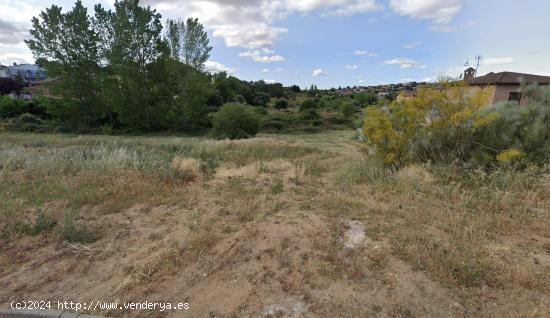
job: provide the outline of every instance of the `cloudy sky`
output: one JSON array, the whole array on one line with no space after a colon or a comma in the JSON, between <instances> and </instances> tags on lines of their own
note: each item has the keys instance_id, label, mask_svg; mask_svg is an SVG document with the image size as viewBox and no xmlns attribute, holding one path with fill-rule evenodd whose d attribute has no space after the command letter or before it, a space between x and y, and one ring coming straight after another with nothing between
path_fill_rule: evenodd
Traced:
<instances>
[{"instance_id":1,"label":"cloudy sky","mask_svg":"<svg viewBox=\"0 0 550 318\"><path fill-rule=\"evenodd\" d=\"M226 70L243 79L273 81L304 86L315 84L322 88L426 80L434 80L440 75L459 76L468 60L472 65L476 55L483 55L480 73L505 70L550 75L550 44L547 33L550 28L550 1L545 0L282 0L142 0L143 4L149 5L159 11L165 17L198 17L208 29L214 49L207 67L211 70ZM72 5L72 0L0 0L0 63L7 64L15 62L32 62L33 58L23 41L27 36L31 18L47 6L57 4L68 10ZM83 0L89 7L99 2L110 8L115 0Z\"/></svg>"}]
</instances>

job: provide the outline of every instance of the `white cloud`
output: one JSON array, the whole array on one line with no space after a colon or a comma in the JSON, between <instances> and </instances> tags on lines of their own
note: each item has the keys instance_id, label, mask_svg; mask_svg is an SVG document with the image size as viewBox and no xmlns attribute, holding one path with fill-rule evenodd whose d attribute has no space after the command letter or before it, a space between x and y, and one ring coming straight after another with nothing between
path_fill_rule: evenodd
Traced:
<instances>
[{"instance_id":1,"label":"white cloud","mask_svg":"<svg viewBox=\"0 0 550 318\"><path fill-rule=\"evenodd\" d=\"M374 57L379 56L375 53L366 51L367 50L357 50L353 53L358 56L363 56Z\"/></svg>"},{"instance_id":2,"label":"white cloud","mask_svg":"<svg viewBox=\"0 0 550 318\"><path fill-rule=\"evenodd\" d=\"M358 66L356 65L347 65L344 67L348 70L354 70L358 69Z\"/></svg>"},{"instance_id":3,"label":"white cloud","mask_svg":"<svg viewBox=\"0 0 550 318\"><path fill-rule=\"evenodd\" d=\"M204 67L207 72L213 73L226 72L229 74L235 74L237 70L234 68L228 67L220 63L213 61L206 61Z\"/></svg>"},{"instance_id":4,"label":"white cloud","mask_svg":"<svg viewBox=\"0 0 550 318\"><path fill-rule=\"evenodd\" d=\"M483 65L491 66L502 65L507 65L512 64L516 62L514 58L512 57L503 57L501 58L485 58L482 62Z\"/></svg>"},{"instance_id":5,"label":"white cloud","mask_svg":"<svg viewBox=\"0 0 550 318\"><path fill-rule=\"evenodd\" d=\"M277 81L272 79L268 79L263 81L268 84L273 84L277 83Z\"/></svg>"},{"instance_id":6,"label":"white cloud","mask_svg":"<svg viewBox=\"0 0 550 318\"><path fill-rule=\"evenodd\" d=\"M326 76L326 74L323 69L319 69L321 68L314 70L312 74L312 76L317 77L322 76Z\"/></svg>"},{"instance_id":7,"label":"white cloud","mask_svg":"<svg viewBox=\"0 0 550 318\"><path fill-rule=\"evenodd\" d=\"M239 56L249 58L254 61L260 63L267 63L280 62L285 60L285 58L280 55L276 54L275 53L274 51L269 49L264 48L260 50L253 50L239 53Z\"/></svg>"},{"instance_id":8,"label":"white cloud","mask_svg":"<svg viewBox=\"0 0 550 318\"><path fill-rule=\"evenodd\" d=\"M377 11L382 9L382 6L378 4L375 0L360 0L355 2L348 5L342 6L333 11L329 12L328 15L339 16L349 16L360 13L367 12Z\"/></svg>"},{"instance_id":9,"label":"white cloud","mask_svg":"<svg viewBox=\"0 0 550 318\"><path fill-rule=\"evenodd\" d=\"M142 0L143 4L150 5L166 17L198 17L200 21L213 31L213 36L223 38L228 47L241 47L252 49L273 46L280 35L289 31L285 28L277 26L277 22L293 13L299 13L318 12L322 15L330 15L345 16L378 10L382 9L377 0L302 0L298 1L292 0Z\"/></svg>"},{"instance_id":10,"label":"white cloud","mask_svg":"<svg viewBox=\"0 0 550 318\"><path fill-rule=\"evenodd\" d=\"M382 64L385 65L399 65L401 69L406 69L417 68L422 69L426 68L426 65L412 59L406 58L394 58L396 59L387 60Z\"/></svg>"},{"instance_id":11,"label":"white cloud","mask_svg":"<svg viewBox=\"0 0 550 318\"><path fill-rule=\"evenodd\" d=\"M271 70L267 68L266 68L262 70L262 73L267 73Z\"/></svg>"},{"instance_id":12,"label":"white cloud","mask_svg":"<svg viewBox=\"0 0 550 318\"><path fill-rule=\"evenodd\" d=\"M407 16L418 19L427 19L439 24L445 24L450 23L455 16L461 11L463 4L466 0L390 0L390 7L400 15Z\"/></svg>"},{"instance_id":13,"label":"white cloud","mask_svg":"<svg viewBox=\"0 0 550 318\"><path fill-rule=\"evenodd\" d=\"M421 42L419 41L413 41L415 42L410 42L403 45L404 48L407 49L414 49L421 45Z\"/></svg>"}]
</instances>

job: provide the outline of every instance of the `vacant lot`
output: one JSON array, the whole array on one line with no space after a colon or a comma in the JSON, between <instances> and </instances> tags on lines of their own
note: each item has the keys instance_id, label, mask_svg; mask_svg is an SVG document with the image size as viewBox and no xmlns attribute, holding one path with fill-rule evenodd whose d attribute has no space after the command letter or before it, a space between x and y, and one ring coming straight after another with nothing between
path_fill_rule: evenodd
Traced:
<instances>
[{"instance_id":1,"label":"vacant lot","mask_svg":"<svg viewBox=\"0 0 550 318\"><path fill-rule=\"evenodd\" d=\"M463 172L448 166L411 166L397 172L383 169L353 139L353 132L330 132L316 135L264 135L254 139L238 141L215 141L199 138L169 137L127 137L0 134L0 308L7 308L9 300L140 301L189 302L189 312L125 311L114 310L94 313L114 316L284 317L550 317L550 176L547 168L531 168L519 173L503 169L490 174L481 171Z\"/></svg>"}]
</instances>

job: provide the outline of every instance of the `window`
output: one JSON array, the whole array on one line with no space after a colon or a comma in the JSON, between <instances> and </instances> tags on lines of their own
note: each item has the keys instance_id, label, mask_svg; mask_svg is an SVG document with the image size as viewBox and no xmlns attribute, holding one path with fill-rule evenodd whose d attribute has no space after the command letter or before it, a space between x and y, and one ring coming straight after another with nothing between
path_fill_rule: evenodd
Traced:
<instances>
[{"instance_id":1,"label":"window","mask_svg":"<svg viewBox=\"0 0 550 318\"><path fill-rule=\"evenodd\" d=\"M509 98L508 101L514 101L518 103L518 105L521 101L522 95L522 93L518 92L512 92L509 94Z\"/></svg>"}]
</instances>

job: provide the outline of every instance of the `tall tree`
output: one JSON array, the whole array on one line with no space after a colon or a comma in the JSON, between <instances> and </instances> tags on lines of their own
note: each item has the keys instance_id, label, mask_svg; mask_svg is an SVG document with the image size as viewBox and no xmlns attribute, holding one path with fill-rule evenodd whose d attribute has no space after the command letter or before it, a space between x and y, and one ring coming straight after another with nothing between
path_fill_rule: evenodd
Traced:
<instances>
[{"instance_id":1,"label":"tall tree","mask_svg":"<svg viewBox=\"0 0 550 318\"><path fill-rule=\"evenodd\" d=\"M159 126L157 123L160 112L155 103L157 96L156 84L151 77L153 64L157 63L167 51L162 40L162 30L161 15L149 7L143 7L139 5L139 0L116 0L114 6L114 11L106 10L98 5L94 19L94 24L98 34L102 36L101 50L104 57L103 61L108 68L110 75L105 83L105 89L108 101L119 116L117 117L122 123L134 128L145 129L151 129Z\"/></svg>"},{"instance_id":2,"label":"tall tree","mask_svg":"<svg viewBox=\"0 0 550 318\"><path fill-rule=\"evenodd\" d=\"M189 18L185 21L181 20L174 20L168 19L166 24L165 39L167 41L170 51L171 57L180 61L197 69L202 70L206 61L210 58L210 53L212 49L209 45L209 40L208 35L202 24L198 22L198 19Z\"/></svg>"},{"instance_id":3,"label":"tall tree","mask_svg":"<svg viewBox=\"0 0 550 318\"><path fill-rule=\"evenodd\" d=\"M45 67L49 75L60 78L56 88L59 95L67 101L60 110L65 117L70 117L73 123L93 125L99 116L98 101L98 83L101 71L99 64L100 57L98 51L99 38L93 29L86 9L80 0L76 0L73 9L63 14L61 7L53 5L32 19L31 39L25 41L37 60Z\"/></svg>"}]
</instances>

